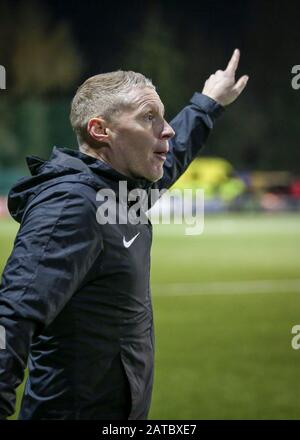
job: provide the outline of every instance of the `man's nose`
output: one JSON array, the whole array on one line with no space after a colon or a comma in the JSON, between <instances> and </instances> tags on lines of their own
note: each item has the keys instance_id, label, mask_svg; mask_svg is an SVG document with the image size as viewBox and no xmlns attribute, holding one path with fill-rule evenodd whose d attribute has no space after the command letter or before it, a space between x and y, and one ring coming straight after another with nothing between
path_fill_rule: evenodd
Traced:
<instances>
[{"instance_id":1,"label":"man's nose","mask_svg":"<svg viewBox=\"0 0 300 440\"><path fill-rule=\"evenodd\" d=\"M171 126L165 121L164 120L164 125L163 130L161 135L163 139L167 139L167 140L172 138L175 134L175 132Z\"/></svg>"}]
</instances>

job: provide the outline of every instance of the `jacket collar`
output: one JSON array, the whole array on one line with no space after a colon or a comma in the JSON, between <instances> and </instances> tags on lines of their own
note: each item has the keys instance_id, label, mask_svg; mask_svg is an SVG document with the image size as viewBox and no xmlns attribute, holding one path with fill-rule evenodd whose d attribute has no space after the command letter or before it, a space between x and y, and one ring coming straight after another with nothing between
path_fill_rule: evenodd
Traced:
<instances>
[{"instance_id":1,"label":"jacket collar","mask_svg":"<svg viewBox=\"0 0 300 440\"><path fill-rule=\"evenodd\" d=\"M67 148L61 148L54 146L50 160L50 161L58 165L69 166L73 168L76 167L74 163L71 159L75 158L81 161L88 167L90 171L99 176L117 182L122 181L126 181L129 189L140 188L148 189L154 184L146 179L133 179L120 173L106 163L99 159L97 159L80 151Z\"/></svg>"}]
</instances>

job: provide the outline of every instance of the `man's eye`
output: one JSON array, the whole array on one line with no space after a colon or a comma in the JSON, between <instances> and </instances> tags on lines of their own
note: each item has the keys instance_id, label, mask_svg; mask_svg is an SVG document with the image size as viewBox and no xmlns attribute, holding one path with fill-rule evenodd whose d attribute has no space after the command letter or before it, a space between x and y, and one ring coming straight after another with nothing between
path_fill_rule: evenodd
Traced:
<instances>
[{"instance_id":1,"label":"man's eye","mask_svg":"<svg viewBox=\"0 0 300 440\"><path fill-rule=\"evenodd\" d=\"M148 121L152 121L154 119L154 115L152 113L148 113L146 116L146 118Z\"/></svg>"}]
</instances>

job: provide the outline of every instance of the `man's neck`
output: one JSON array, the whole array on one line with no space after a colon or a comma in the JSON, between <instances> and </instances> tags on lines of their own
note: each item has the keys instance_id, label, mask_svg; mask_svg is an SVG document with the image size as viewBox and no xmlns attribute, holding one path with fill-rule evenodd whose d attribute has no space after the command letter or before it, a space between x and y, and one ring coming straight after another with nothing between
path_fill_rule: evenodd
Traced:
<instances>
[{"instance_id":1,"label":"man's neck","mask_svg":"<svg viewBox=\"0 0 300 440\"><path fill-rule=\"evenodd\" d=\"M100 160L109 165L111 165L109 161L103 151L99 151L101 150L100 148L96 150L88 146L90 145L83 143L85 144L81 144L79 148L80 152Z\"/></svg>"},{"instance_id":2,"label":"man's neck","mask_svg":"<svg viewBox=\"0 0 300 440\"><path fill-rule=\"evenodd\" d=\"M100 160L110 166L117 171L125 176L129 177L130 178L134 178L134 176L132 176L122 169L122 167L115 164L115 161L110 158L107 150L105 146L100 148L94 149L96 148L92 148L87 144L85 143L80 145L79 150L83 153L99 160Z\"/></svg>"}]
</instances>

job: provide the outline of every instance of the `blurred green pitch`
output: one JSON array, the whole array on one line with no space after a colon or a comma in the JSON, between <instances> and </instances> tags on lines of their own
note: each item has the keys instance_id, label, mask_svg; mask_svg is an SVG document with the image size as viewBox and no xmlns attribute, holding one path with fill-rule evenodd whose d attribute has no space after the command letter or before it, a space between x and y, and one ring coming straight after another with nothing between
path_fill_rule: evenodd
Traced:
<instances>
[{"instance_id":1,"label":"blurred green pitch","mask_svg":"<svg viewBox=\"0 0 300 440\"><path fill-rule=\"evenodd\" d=\"M257 419L300 419L300 383L299 378L300 352L291 348L291 328L296 324L300 324L300 216L284 214L248 216L239 215L206 216L204 234L197 236L184 236L184 225L154 225L154 238L152 256L152 286L156 336L156 359L155 382L150 419ZM1 271L11 249L17 225L9 221L0 221L0 267Z\"/></svg>"}]
</instances>

